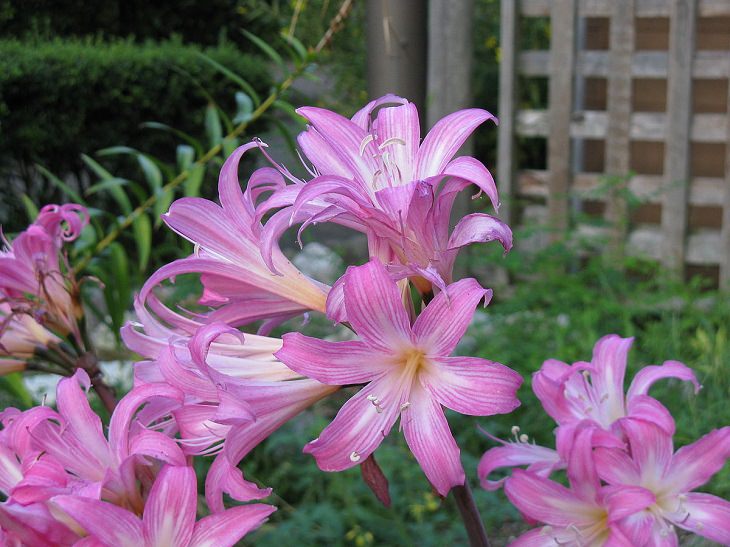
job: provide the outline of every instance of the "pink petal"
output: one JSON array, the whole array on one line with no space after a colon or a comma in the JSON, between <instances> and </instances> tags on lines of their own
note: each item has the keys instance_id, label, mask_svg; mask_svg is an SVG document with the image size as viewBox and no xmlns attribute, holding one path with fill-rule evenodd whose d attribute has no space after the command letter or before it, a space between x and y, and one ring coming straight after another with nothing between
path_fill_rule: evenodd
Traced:
<instances>
[{"instance_id":1,"label":"pink petal","mask_svg":"<svg viewBox=\"0 0 730 547\"><path fill-rule=\"evenodd\" d=\"M637 486L610 486L604 487L601 491L601 500L607 511L610 524L618 522L655 504L656 498L653 492L644 488Z\"/></svg>"},{"instance_id":2,"label":"pink petal","mask_svg":"<svg viewBox=\"0 0 730 547\"><path fill-rule=\"evenodd\" d=\"M477 109L466 109L451 114L439 120L429 132L421 144L417 155L415 173L413 178L418 180L442 173L446 166L473 131L482 123L490 119L497 120L488 111Z\"/></svg>"},{"instance_id":3,"label":"pink petal","mask_svg":"<svg viewBox=\"0 0 730 547\"><path fill-rule=\"evenodd\" d=\"M410 344L411 330L407 313L400 292L382 264L375 259L362 266L349 268L346 274L344 290L347 318L358 335L367 345L386 352L391 352L401 346Z\"/></svg>"},{"instance_id":4,"label":"pink petal","mask_svg":"<svg viewBox=\"0 0 730 547\"><path fill-rule=\"evenodd\" d=\"M146 544L151 545L167 545L184 546L188 544L192 536L196 518L197 496L197 483L194 470L190 467L166 465L162 468L153 485L145 505L143 517L143 528Z\"/></svg>"},{"instance_id":5,"label":"pink petal","mask_svg":"<svg viewBox=\"0 0 730 547\"><path fill-rule=\"evenodd\" d=\"M547 414L554 419L557 423L562 424L578 419L565 396L565 379L571 372L571 366L557 360L551 359L544 362L541 368L532 375L532 388Z\"/></svg>"},{"instance_id":6,"label":"pink petal","mask_svg":"<svg viewBox=\"0 0 730 547\"><path fill-rule=\"evenodd\" d=\"M593 357L591 363L595 371L591 376L592 387L601 399L605 399L601 406L606 408L607 415L614 417L625 416L625 409L624 380L627 361L627 356L633 342L633 338L621 338L615 335L608 335L600 339L596 344L593 351Z\"/></svg>"},{"instance_id":7,"label":"pink petal","mask_svg":"<svg viewBox=\"0 0 730 547\"><path fill-rule=\"evenodd\" d=\"M365 153L360 154L360 147L367 133L360 127L351 121L333 112L324 109L313 107L302 107L297 109L297 113L306 118L320 135L325 139L332 149L350 168L352 177L356 177L363 181L368 181L376 170L375 164L372 157L377 151L372 142L365 147ZM309 157L310 161L317 167L318 157Z\"/></svg>"},{"instance_id":8,"label":"pink petal","mask_svg":"<svg viewBox=\"0 0 730 547\"><path fill-rule=\"evenodd\" d=\"M324 175L334 175L347 178L353 178L353 171L349 164L341 155L336 152L319 132L313 129L309 129L298 135L297 142L305 156L315 163L318 173Z\"/></svg>"},{"instance_id":9,"label":"pink petal","mask_svg":"<svg viewBox=\"0 0 730 547\"><path fill-rule=\"evenodd\" d=\"M379 110L373 128L374 132L377 136L378 144L386 143L391 139L397 139L381 149L382 153L387 153L392 163L398 167L401 184L411 181L420 140L420 127L418 113L416 107L413 103L407 102L400 106L387 107Z\"/></svg>"},{"instance_id":10,"label":"pink petal","mask_svg":"<svg viewBox=\"0 0 730 547\"><path fill-rule=\"evenodd\" d=\"M466 331L472 319L476 306L488 293L475 279L464 279L448 286L447 291L439 293L426 307L417 318L413 326L413 330L419 345L431 356L446 356L450 355Z\"/></svg>"},{"instance_id":11,"label":"pink petal","mask_svg":"<svg viewBox=\"0 0 730 547\"><path fill-rule=\"evenodd\" d=\"M647 395L635 395L627 400L627 416L654 423L672 437L675 431L675 422L670 412L657 400Z\"/></svg>"},{"instance_id":12,"label":"pink petal","mask_svg":"<svg viewBox=\"0 0 730 547\"><path fill-rule=\"evenodd\" d=\"M109 428L109 444L110 448L120 462L126 459L129 455L129 435L131 423L135 415L141 406L158 398L168 399L174 402L182 402L183 393L175 388L164 384L147 384L136 387L120 400L111 418Z\"/></svg>"},{"instance_id":13,"label":"pink petal","mask_svg":"<svg viewBox=\"0 0 730 547\"><path fill-rule=\"evenodd\" d=\"M448 164L443 171L444 174L460 178L473 183L487 194L496 212L499 208L500 204L497 187L491 174L483 163L472 157L464 156L455 159Z\"/></svg>"},{"instance_id":14,"label":"pink petal","mask_svg":"<svg viewBox=\"0 0 730 547\"><path fill-rule=\"evenodd\" d=\"M107 547L138 547L145 544L142 528L142 522L131 512L109 503L88 498L64 495L54 497L51 502L59 507L71 517L86 531Z\"/></svg>"},{"instance_id":15,"label":"pink petal","mask_svg":"<svg viewBox=\"0 0 730 547\"><path fill-rule=\"evenodd\" d=\"M441 404L460 413L475 416L483 416L509 413L521 404L515 395L523 380L518 373L503 365L476 357L441 357L432 360L432 364L421 377L421 382Z\"/></svg>"},{"instance_id":16,"label":"pink petal","mask_svg":"<svg viewBox=\"0 0 730 547\"><path fill-rule=\"evenodd\" d=\"M722 545L730 545L730 502L712 495L701 493L688 493L681 503L681 510L676 518L671 520L677 526L691 532L709 539Z\"/></svg>"},{"instance_id":17,"label":"pink petal","mask_svg":"<svg viewBox=\"0 0 730 547\"><path fill-rule=\"evenodd\" d=\"M641 480L641 475L640 470L637 465L630 457L626 451L619 449L598 447L594 450L594 459L599 476L608 483L614 485L623 485L638 484Z\"/></svg>"},{"instance_id":18,"label":"pink petal","mask_svg":"<svg viewBox=\"0 0 730 547\"><path fill-rule=\"evenodd\" d=\"M108 444L103 434L101 421L97 414L92 411L86 396L86 392L82 391L81 385L87 392L90 386L90 380L85 370L78 368L71 378L63 379L57 385L57 400L59 412L66 420L66 427L86 449L93 453L99 462L109 462L110 457Z\"/></svg>"},{"instance_id":19,"label":"pink petal","mask_svg":"<svg viewBox=\"0 0 730 547\"><path fill-rule=\"evenodd\" d=\"M163 462L178 466L182 466L186 465L186 460L184 455L178 444L175 440L164 434L157 431L148 430L144 430L133 436L130 442L130 455L142 455L151 457Z\"/></svg>"},{"instance_id":20,"label":"pink petal","mask_svg":"<svg viewBox=\"0 0 730 547\"><path fill-rule=\"evenodd\" d=\"M515 468L511 477L506 480L504 490L510 501L527 517L552 526L565 527L572 525L588 525L594 523L596 506L577 496L574 492L559 484L530 472Z\"/></svg>"},{"instance_id":21,"label":"pink petal","mask_svg":"<svg viewBox=\"0 0 730 547\"><path fill-rule=\"evenodd\" d=\"M388 355L379 354L360 341L329 342L306 336L299 333L288 333L283 336L284 346L274 355L291 369L305 376L330 385L343 385L364 383L372 380L390 368L388 364L384 362Z\"/></svg>"},{"instance_id":22,"label":"pink petal","mask_svg":"<svg viewBox=\"0 0 730 547\"><path fill-rule=\"evenodd\" d=\"M478 474L480 478L482 487L489 491L496 490L502 486L506 478L495 481L487 479L493 470L503 467L514 467L528 464L528 470L536 474L547 478L552 472L565 466L557 452L549 448L525 442L511 442L489 450L482 456L478 468Z\"/></svg>"},{"instance_id":23,"label":"pink petal","mask_svg":"<svg viewBox=\"0 0 730 547\"><path fill-rule=\"evenodd\" d=\"M189 547L229 547L234 545L251 531L257 528L266 521L268 516L277 510L274 506L259 504L232 507L223 512L213 514L202 519L195 525L195 529Z\"/></svg>"},{"instance_id":24,"label":"pink petal","mask_svg":"<svg viewBox=\"0 0 730 547\"><path fill-rule=\"evenodd\" d=\"M633 460L639 468L642 478L642 482L651 481L655 484L663 482L672 462L673 448L672 438L667 433L652 423L637 419L625 418L620 420L620 426L628 438Z\"/></svg>"},{"instance_id":25,"label":"pink petal","mask_svg":"<svg viewBox=\"0 0 730 547\"><path fill-rule=\"evenodd\" d=\"M694 373L694 371L682 363L675 361L667 361L660 366L647 366L638 371L633 380L627 393L627 398L629 401L634 397L640 395L647 395L650 388L656 381L665 378L676 378L680 380L693 382L695 389L695 393L698 393L701 387Z\"/></svg>"},{"instance_id":26,"label":"pink petal","mask_svg":"<svg viewBox=\"0 0 730 547\"><path fill-rule=\"evenodd\" d=\"M389 104L407 104L408 100L393 94L387 94L370 102L357 112L350 120L363 130L368 131L370 124L370 118L373 111L377 107Z\"/></svg>"},{"instance_id":27,"label":"pink petal","mask_svg":"<svg viewBox=\"0 0 730 547\"><path fill-rule=\"evenodd\" d=\"M486 242L498 240L505 250L508 251L512 248L512 232L508 225L495 217L485 214L477 213L473 213L462 218L456 226L450 237L447 245L448 249L456 249L474 243Z\"/></svg>"},{"instance_id":28,"label":"pink petal","mask_svg":"<svg viewBox=\"0 0 730 547\"><path fill-rule=\"evenodd\" d=\"M330 425L325 428L317 439L307 444L303 452L314 455L320 469L327 471L340 471L354 466L369 456L389 433L399 414L408 394L400 389L399 378L394 374L388 374L371 382L344 404Z\"/></svg>"},{"instance_id":29,"label":"pink petal","mask_svg":"<svg viewBox=\"0 0 730 547\"><path fill-rule=\"evenodd\" d=\"M333 285L327 296L326 307L326 314L327 318L335 323L339 323L347 321L347 314L344 299L344 288L345 276L341 276Z\"/></svg>"},{"instance_id":30,"label":"pink petal","mask_svg":"<svg viewBox=\"0 0 730 547\"><path fill-rule=\"evenodd\" d=\"M719 472L730 457L730 425L708 433L695 442L679 449L672 459L671 466L666 479L677 493L690 491L708 482L712 476Z\"/></svg>"},{"instance_id":31,"label":"pink petal","mask_svg":"<svg viewBox=\"0 0 730 547\"><path fill-rule=\"evenodd\" d=\"M410 405L402 413L401 421L404 435L408 445L429 481L436 489L441 496L446 496L452 487L465 484L465 474L460 459L460 450L451 432L442 407L424 390L415 385L410 394L409 401Z\"/></svg>"},{"instance_id":32,"label":"pink petal","mask_svg":"<svg viewBox=\"0 0 730 547\"><path fill-rule=\"evenodd\" d=\"M230 497L238 501L248 501L267 497L271 492L270 488L261 489L255 484L244 479L241 471L230 463L225 453L220 453L216 457L207 474L205 483L206 499L209 508L212 512L219 513L225 511L223 500L223 492L227 493Z\"/></svg>"},{"instance_id":33,"label":"pink petal","mask_svg":"<svg viewBox=\"0 0 730 547\"><path fill-rule=\"evenodd\" d=\"M220 171L218 188L220 201L223 208L229 216L239 227L249 231L251 222L254 212L250 207L252 204L246 202L243 197L238 174L240 160L244 153L253 148L258 146L257 141L252 141L237 148L225 161Z\"/></svg>"},{"instance_id":34,"label":"pink petal","mask_svg":"<svg viewBox=\"0 0 730 547\"><path fill-rule=\"evenodd\" d=\"M600 481L595 466L593 454L593 436L594 426L588 422L584 422L577 427L568 459L567 473L571 489L580 497L587 500L596 500L597 492L600 487Z\"/></svg>"}]
</instances>

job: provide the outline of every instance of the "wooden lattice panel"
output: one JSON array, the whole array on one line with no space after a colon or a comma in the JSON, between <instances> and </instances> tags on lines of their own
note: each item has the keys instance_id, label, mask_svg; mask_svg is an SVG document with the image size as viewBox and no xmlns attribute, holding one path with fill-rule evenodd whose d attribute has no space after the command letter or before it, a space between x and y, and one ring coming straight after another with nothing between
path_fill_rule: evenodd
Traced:
<instances>
[{"instance_id":1,"label":"wooden lattice panel","mask_svg":"<svg viewBox=\"0 0 730 547\"><path fill-rule=\"evenodd\" d=\"M730 285L730 0L502 0L501 26L500 113L498 176L504 196L544 199L553 237L563 237L576 196L592 196L585 201L602 201L599 210L610 221L627 215L626 205L617 192L596 193L606 177L625 178L631 172L635 173L627 182L630 191L646 200L645 214L633 219L631 233L622 233L623 222L612 222L610 237L612 247L627 239L630 248L662 261L673 269L696 266L718 267L721 284ZM519 51L518 22L525 17L549 17L551 29L550 51ZM548 107L544 110L518 110L518 76L548 79ZM541 170L515 164L515 136L547 139L547 167ZM515 209L507 199L506 216L514 222ZM577 151L590 157L583 162Z\"/></svg>"}]
</instances>

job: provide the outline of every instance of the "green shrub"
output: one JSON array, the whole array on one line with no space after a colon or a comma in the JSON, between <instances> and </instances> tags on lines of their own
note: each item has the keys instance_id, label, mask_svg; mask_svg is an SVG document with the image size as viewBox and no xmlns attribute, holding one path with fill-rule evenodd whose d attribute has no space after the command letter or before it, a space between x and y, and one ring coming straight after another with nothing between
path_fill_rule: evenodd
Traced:
<instances>
[{"instance_id":1,"label":"green shrub","mask_svg":"<svg viewBox=\"0 0 730 547\"><path fill-rule=\"evenodd\" d=\"M79 153L90 153L107 146L126 144L142 150L159 153L160 134L139 128L143 121L159 121L193 134L200 134L206 101L214 100L227 112L235 112L234 93L238 87L199 56L200 49L173 40L159 44L135 44L130 41L107 43L96 40L56 40L31 44L15 40L0 40L0 162L7 165L11 159L22 164L37 162L60 174L81 168ZM203 50L211 58L247 79L256 90L265 95L271 83L265 64L260 58L241 54L234 46L223 45Z\"/></svg>"}]
</instances>

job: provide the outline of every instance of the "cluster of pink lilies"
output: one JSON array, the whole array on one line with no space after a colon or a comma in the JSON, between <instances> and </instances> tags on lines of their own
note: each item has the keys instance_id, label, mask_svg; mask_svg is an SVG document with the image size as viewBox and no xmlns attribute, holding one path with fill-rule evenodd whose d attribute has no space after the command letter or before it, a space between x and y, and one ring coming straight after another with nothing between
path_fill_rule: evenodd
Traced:
<instances>
[{"instance_id":1,"label":"cluster of pink lilies","mask_svg":"<svg viewBox=\"0 0 730 547\"><path fill-rule=\"evenodd\" d=\"M219 203L186 197L173 203L163 221L195 245L195 254L162 267L143 285L135 304L138 321L122 328L124 343L144 359L135 364L135 385L113 411L107 437L86 396L99 370L83 366L86 348L78 286L63 245L78 236L88 220L86 212L76 205L46 206L34 223L0 252L0 373L22 370L45 358L55 364L80 363L57 387L57 412L43 405L23 412L10 408L0 413L0 492L0 543L11 545L232 545L263 522L276 508L256 502L225 508L224 495L240 503L266 498L272 490L245 480L239 467L249 452L287 421L344 386L359 388L320 435L304 447L323 471L339 471L366 463L399 419L405 440L432 486L443 496L467 481L458 446L445 419L444 408L479 417L514 411L522 376L504 365L484 359L452 355L481 302L488 303L492 294L474 279L453 280L454 262L461 246L496 240L508 251L513 243L510 228L496 217L476 212L449 226L456 195L473 185L499 208L497 189L487 168L473 157L453 157L475 128L493 116L480 109L463 110L441 119L421 142L418 115L413 103L390 95L369 104L350 119L314 106L298 110L310 125L298 138L310 175L303 181L275 162L254 172L243 191L239 181L239 159L252 148L268 154L260 140L238 148L225 162L219 178ZM519 537L513 545L677 545L675 526L730 545L730 502L693 491L720 470L730 455L730 426L719 429L673 453L673 416L647 392L656 379L675 378L700 386L691 369L675 361L641 369L624 395L624 373L631 340L608 335L597 343L592 361L569 365L549 359L533 377L532 388L555 422L556 449L536 446L515 426L513 440L486 452L478 469L485 489L504 487L507 497L537 528ZM366 235L370 261L352 267L331 287L308 277L288 260L277 243L287 228L332 222ZM291 319L315 311L356 333L355 341L326 341L294 332L277 339L268 335ZM183 274L197 274L204 289L196 312L162 300L155 290ZM197 521L197 480L192 465L195 456L214 456L204 483L209 515ZM488 480L494 468L524 466L503 479ZM563 469L568 474L568 487L548 478Z\"/></svg>"}]
</instances>

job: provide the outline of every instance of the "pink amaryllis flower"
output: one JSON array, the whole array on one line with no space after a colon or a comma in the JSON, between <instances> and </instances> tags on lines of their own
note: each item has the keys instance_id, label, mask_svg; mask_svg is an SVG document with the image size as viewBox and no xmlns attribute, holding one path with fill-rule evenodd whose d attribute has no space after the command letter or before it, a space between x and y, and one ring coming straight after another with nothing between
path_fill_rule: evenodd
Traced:
<instances>
[{"instance_id":1,"label":"pink amaryllis flower","mask_svg":"<svg viewBox=\"0 0 730 547\"><path fill-rule=\"evenodd\" d=\"M509 499L525 516L543 525L520 536L510 546L521 547L530 547L563 545L632 547L640 545L624 526L627 519L645 510L656 502L654 495L650 490L636 486L602 486L595 468L592 451L592 429L589 424L578 431L570 452L568 470L569 488L529 471L517 470L507 479L504 489Z\"/></svg>"},{"instance_id":2,"label":"pink amaryllis flower","mask_svg":"<svg viewBox=\"0 0 730 547\"><path fill-rule=\"evenodd\" d=\"M512 232L503 222L488 214L476 213L464 217L450 234L449 218L456 195L472 183L487 194L496 210L499 204L498 193L491 174L481 162L471 157L453 158L461 146L478 125L495 118L485 110L469 109L456 112L438 121L421 143L419 118L415 106L403 98L388 95L368 104L351 119L321 108L304 107L297 110L311 125L297 138L301 149L312 164L312 179L305 183L279 167L294 184L276 190L271 198L259 206L258 217L271 210L284 207L267 222L264 234L264 256L273 268L269 256L272 244L291 224L303 222L302 229L313 223L332 221L367 233L370 255L413 279L422 292L429 292L431 283L442 289L452 281L453 264L459 249L471 243L498 240L508 251L512 244Z\"/></svg>"},{"instance_id":3,"label":"pink amaryllis flower","mask_svg":"<svg viewBox=\"0 0 730 547\"><path fill-rule=\"evenodd\" d=\"M500 467L528 465L535 471L547 476L554 470L564 468L566 464L565 453L569 448L576 425L586 420L594 424L598 430L593 433L597 444L622 446L622 428L618 427L619 420L628 417L653 422L672 436L675 429L674 420L669 412L659 401L648 395L648 391L658 379L673 378L691 382L698 392L700 386L692 369L677 361L667 361L661 366L646 366L636 374L627 392L623 392L627 355L634 339L609 335L600 339L595 345L591 362L577 362L571 365L552 359L545 361L540 370L533 375L532 387L545 410L559 425L556 433L557 451L527 442L506 443L485 453L479 465L479 474L484 488L492 490L500 487L504 480L493 481L488 478L492 471Z\"/></svg>"},{"instance_id":4,"label":"pink amaryllis flower","mask_svg":"<svg viewBox=\"0 0 730 547\"><path fill-rule=\"evenodd\" d=\"M80 343L80 336L77 323L82 314L78 293L78 287L63 251L63 243L74 240L88 222L88 214L84 208L75 204L49 205L42 208L36 221L10 243L6 241L6 249L0 252L0 300L6 303L14 314L27 314L45 327L62 336L72 333Z\"/></svg>"},{"instance_id":5,"label":"pink amaryllis flower","mask_svg":"<svg viewBox=\"0 0 730 547\"><path fill-rule=\"evenodd\" d=\"M235 327L259 320L266 320L264 329L270 328L276 323L310 310L324 311L328 287L307 277L294 266L277 247L269 247L270 262L276 273L261 258L261 223L255 217L255 203L260 195L284 185L280 174L271 168L258 169L250 178L246 190L242 192L238 177L238 167L241 156L256 143L252 143L239 148L231 154L222 167L219 180L219 196L221 205L202 198L183 198L174 202L163 219L169 227L196 245L194 255L165 265L149 278L140 292L140 298L144 302L154 287L163 281L182 274L200 274L204 290L200 304L215 308L207 314L211 321L221 320Z\"/></svg>"},{"instance_id":6,"label":"pink amaryllis flower","mask_svg":"<svg viewBox=\"0 0 730 547\"><path fill-rule=\"evenodd\" d=\"M202 325L156 305L156 309L166 320L140 306L136 307L143 325L129 325L122 330L126 345L149 360L135 364L136 386L148 383L165 383L185 393L182 404L172 409L162 406L158 418L171 417L185 453L197 455L217 454L206 479L206 498L212 511L223 511L223 492L240 501L263 498L271 492L243 479L242 473L237 467L250 451L282 425L313 404L338 389L305 377L287 367L272 354L281 348L281 339L243 333L219 322Z\"/></svg>"},{"instance_id":7,"label":"pink amaryllis flower","mask_svg":"<svg viewBox=\"0 0 730 547\"><path fill-rule=\"evenodd\" d=\"M108 441L103 434L101 419L91 409L86 396L90 381L85 371L79 368L72 377L62 379L57 386L58 412L46 407L36 407L22 413L16 412L8 415L8 419L14 426L10 445L19 461L23 462L22 476L17 476L9 493L10 499L24 504L45 501L54 495L68 493L99 497L123 507L137 510L143 505L145 483L150 483L156 469L150 465L156 461L186 465L186 458L175 441L165 434L146 427L150 422L139 412L140 407L154 400L164 399L177 405L183 394L165 384L151 384L132 391L120 401L111 417Z\"/></svg>"},{"instance_id":8,"label":"pink amaryllis flower","mask_svg":"<svg viewBox=\"0 0 730 547\"><path fill-rule=\"evenodd\" d=\"M464 484L465 476L459 457L459 449L449 429L442 405L467 415L490 415L510 412L520 404L514 394L523 380L517 373L503 365L478 358L450 356L469 324L477 304L487 293L474 279L467 279L453 284L434 298L411 325L398 288L379 261L373 260L366 265L349 269L344 279L344 300L348 321L361 340L346 342L329 342L294 333L285 334L283 348L275 355L293 370L329 385L367 384L343 406L331 424L304 449L315 457L320 468L326 471L338 471L357 465L377 448L399 417L408 444L429 480L443 496L454 486Z\"/></svg>"},{"instance_id":9,"label":"pink amaryllis flower","mask_svg":"<svg viewBox=\"0 0 730 547\"><path fill-rule=\"evenodd\" d=\"M662 366L646 366L637 373L625 393L624 386L628 352L633 342L633 338L623 338L610 334L600 339L595 345L591 363L577 362L571 366L556 360L547 360L533 378L533 389L548 414L561 426L586 419L594 422L605 430L610 430L619 418L635 416L654 423L672 435L675 428L674 421L667 409L655 399L648 395L648 391L658 379L673 378L691 382L697 393L701 387L692 369L677 361L666 361Z\"/></svg>"},{"instance_id":10,"label":"pink amaryllis flower","mask_svg":"<svg viewBox=\"0 0 730 547\"><path fill-rule=\"evenodd\" d=\"M276 508L272 506L260 504L239 506L196 520L197 496L197 483L195 473L189 466L164 466L155 480L140 518L138 514L109 503L89 498L63 495L54 497L52 503L70 516L88 534L83 545L97 545L109 547L174 547L232 546L248 533L261 525Z\"/></svg>"},{"instance_id":11,"label":"pink amaryllis flower","mask_svg":"<svg viewBox=\"0 0 730 547\"><path fill-rule=\"evenodd\" d=\"M595 451L596 467L601 478L611 485L639 486L653 493L657 501L640 513L628 519L627 525L636 539L636 545L677 545L677 538L674 527L678 527L724 545L730 544L730 502L713 495L692 491L709 481L711 477L721 470L730 457L730 426L714 430L693 443L685 446L674 452L672 438L665 430L653 423L637 420L622 419L620 424L629 441L630 451L598 447Z\"/></svg>"}]
</instances>

